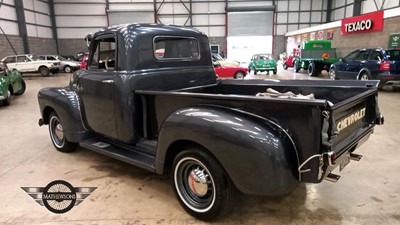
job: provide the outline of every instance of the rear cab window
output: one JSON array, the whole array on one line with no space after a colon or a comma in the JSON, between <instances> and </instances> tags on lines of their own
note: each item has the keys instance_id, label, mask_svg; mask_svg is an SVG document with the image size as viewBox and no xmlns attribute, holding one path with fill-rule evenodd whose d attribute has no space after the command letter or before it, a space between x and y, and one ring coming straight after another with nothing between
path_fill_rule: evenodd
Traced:
<instances>
[{"instance_id":1,"label":"rear cab window","mask_svg":"<svg viewBox=\"0 0 400 225\"><path fill-rule=\"evenodd\" d=\"M192 61L200 59L200 48L198 40L194 38L190 37L184 37L162 36L156 36L153 40L154 57L158 60L187 60Z\"/></svg>"}]
</instances>

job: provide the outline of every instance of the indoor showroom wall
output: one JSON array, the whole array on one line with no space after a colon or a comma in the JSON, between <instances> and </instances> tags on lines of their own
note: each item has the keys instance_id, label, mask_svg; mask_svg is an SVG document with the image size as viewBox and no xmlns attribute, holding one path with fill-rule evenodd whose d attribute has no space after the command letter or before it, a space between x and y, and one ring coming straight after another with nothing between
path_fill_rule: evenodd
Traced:
<instances>
[{"instance_id":1,"label":"indoor showroom wall","mask_svg":"<svg viewBox=\"0 0 400 225\"><path fill-rule=\"evenodd\" d=\"M352 51L359 48L375 48L379 47L386 48L388 47L389 39L390 34L396 33L400 33L399 27L400 21L400 10L398 9L384 10L384 23L383 30L379 31L344 35L341 34L341 21L334 22L287 33L286 35L287 51L289 53L295 48L300 45L305 39L309 40L313 35L316 40L318 35L321 32L323 40L332 40L332 47L337 49L338 57L343 57ZM331 35L331 38L327 37Z\"/></svg>"}]
</instances>

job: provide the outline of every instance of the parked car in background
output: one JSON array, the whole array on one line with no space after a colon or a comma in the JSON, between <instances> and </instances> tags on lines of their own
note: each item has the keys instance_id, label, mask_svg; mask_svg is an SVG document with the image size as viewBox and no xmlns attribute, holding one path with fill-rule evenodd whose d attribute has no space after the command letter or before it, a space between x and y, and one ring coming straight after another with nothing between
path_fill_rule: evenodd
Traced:
<instances>
[{"instance_id":1,"label":"parked car in background","mask_svg":"<svg viewBox=\"0 0 400 225\"><path fill-rule=\"evenodd\" d=\"M225 59L220 55L216 53L212 53L212 61L214 62L218 62L222 65L239 66L240 64L240 62L236 61L227 60Z\"/></svg>"},{"instance_id":2,"label":"parked car in background","mask_svg":"<svg viewBox=\"0 0 400 225\"><path fill-rule=\"evenodd\" d=\"M220 78L227 78L227 77L231 78L240 79L244 79L244 78L248 72L248 69L245 67L229 65L224 65L219 61L217 62L213 62L216 75Z\"/></svg>"},{"instance_id":3,"label":"parked car in background","mask_svg":"<svg viewBox=\"0 0 400 225\"><path fill-rule=\"evenodd\" d=\"M11 96L14 95L21 95L25 92L26 88L26 85L22 77L21 73L17 70L13 69L12 71L8 69L6 64L0 63L0 102L4 105L10 105L11 101Z\"/></svg>"},{"instance_id":4,"label":"parked car in background","mask_svg":"<svg viewBox=\"0 0 400 225\"><path fill-rule=\"evenodd\" d=\"M43 76L47 76L51 73L55 74L59 72L60 66L61 65L59 61L53 61L39 60L39 59L36 55L26 54L24 55L18 55L8 56L2 59L1 62L7 64L7 67L11 70L15 69L22 73L38 72Z\"/></svg>"},{"instance_id":5,"label":"parked car in background","mask_svg":"<svg viewBox=\"0 0 400 225\"><path fill-rule=\"evenodd\" d=\"M283 64L283 68L286 70L290 67L294 67L294 60L296 57L300 57L300 51L296 49L294 49L292 53L286 58Z\"/></svg>"},{"instance_id":6,"label":"parked car in background","mask_svg":"<svg viewBox=\"0 0 400 225\"><path fill-rule=\"evenodd\" d=\"M81 64L80 69L86 69L87 66L88 56L90 54L86 53L85 53L82 58L81 60Z\"/></svg>"},{"instance_id":7,"label":"parked car in background","mask_svg":"<svg viewBox=\"0 0 400 225\"><path fill-rule=\"evenodd\" d=\"M271 54L256 54L252 56L251 61L248 66L248 70L250 71L254 71L254 74L257 74L257 72L262 72L266 71L269 75L269 71L272 71L274 75L275 74L277 73L277 65L276 61L272 58Z\"/></svg>"},{"instance_id":8,"label":"parked car in background","mask_svg":"<svg viewBox=\"0 0 400 225\"><path fill-rule=\"evenodd\" d=\"M379 87L394 81L400 81L400 49L390 49L386 50L381 48L376 48L372 49L359 49L352 52L331 66L329 73L331 79L338 79L375 80L380 80Z\"/></svg>"},{"instance_id":9,"label":"parked car in background","mask_svg":"<svg viewBox=\"0 0 400 225\"><path fill-rule=\"evenodd\" d=\"M75 61L79 61L77 57L72 55L63 55L61 56L68 60Z\"/></svg>"},{"instance_id":10,"label":"parked car in background","mask_svg":"<svg viewBox=\"0 0 400 225\"><path fill-rule=\"evenodd\" d=\"M58 55L38 55L39 59L49 61L59 61L61 66L60 69L62 71L67 72L65 73L70 73L76 70L80 69L81 63L77 61L68 60L62 56Z\"/></svg>"}]
</instances>

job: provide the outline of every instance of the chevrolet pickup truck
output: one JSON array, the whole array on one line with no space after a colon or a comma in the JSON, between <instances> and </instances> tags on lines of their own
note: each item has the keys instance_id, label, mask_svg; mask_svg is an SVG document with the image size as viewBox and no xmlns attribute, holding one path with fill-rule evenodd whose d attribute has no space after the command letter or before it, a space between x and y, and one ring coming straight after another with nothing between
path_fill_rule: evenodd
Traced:
<instances>
[{"instance_id":1,"label":"chevrolet pickup truck","mask_svg":"<svg viewBox=\"0 0 400 225\"><path fill-rule=\"evenodd\" d=\"M334 169L342 170L352 159L360 160L361 156L354 151L368 139L376 124L384 123L379 111L377 99L377 81L293 80L217 80L213 67L208 38L203 32L186 27L156 24L126 24L103 29L89 36L90 41L88 65L86 69L74 72L68 87L45 88L39 91L38 98L41 114L39 125L48 125L50 138L55 148L62 152L70 152L80 146L156 173L170 175L174 192L181 206L191 215L202 220L214 220L226 214L235 202L237 191L247 194L276 196L290 193L299 182L320 183L325 179L336 181L340 176L333 173ZM256 95L270 88L280 93L292 92L296 94L313 95L316 99L268 97Z\"/></svg>"}]
</instances>

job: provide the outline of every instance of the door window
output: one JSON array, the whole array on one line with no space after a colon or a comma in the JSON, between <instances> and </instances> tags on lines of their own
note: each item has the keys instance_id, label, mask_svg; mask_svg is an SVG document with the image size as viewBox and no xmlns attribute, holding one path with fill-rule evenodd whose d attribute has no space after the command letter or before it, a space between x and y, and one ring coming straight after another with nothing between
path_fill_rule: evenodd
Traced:
<instances>
[{"instance_id":1,"label":"door window","mask_svg":"<svg viewBox=\"0 0 400 225\"><path fill-rule=\"evenodd\" d=\"M102 38L101 37L94 40L94 42L91 57L89 61L89 68L94 69L100 69L113 70L115 69L116 61L116 60L115 37L108 37L110 36Z\"/></svg>"},{"instance_id":2,"label":"door window","mask_svg":"<svg viewBox=\"0 0 400 225\"><path fill-rule=\"evenodd\" d=\"M347 60L352 60L356 58L359 53L359 51L355 51L349 54L345 57L343 57Z\"/></svg>"},{"instance_id":3,"label":"door window","mask_svg":"<svg viewBox=\"0 0 400 225\"><path fill-rule=\"evenodd\" d=\"M360 61L364 60L367 60L369 56L369 53L371 52L367 51L360 51L360 52L356 57L354 60L362 60Z\"/></svg>"},{"instance_id":4,"label":"door window","mask_svg":"<svg viewBox=\"0 0 400 225\"><path fill-rule=\"evenodd\" d=\"M17 56L17 62L27 62L28 61L26 56Z\"/></svg>"},{"instance_id":5,"label":"door window","mask_svg":"<svg viewBox=\"0 0 400 225\"><path fill-rule=\"evenodd\" d=\"M47 56L47 60L58 60L53 56Z\"/></svg>"},{"instance_id":6,"label":"door window","mask_svg":"<svg viewBox=\"0 0 400 225\"><path fill-rule=\"evenodd\" d=\"M379 61L383 59L383 57L380 51L374 51L371 53L370 60L379 60Z\"/></svg>"},{"instance_id":7,"label":"door window","mask_svg":"<svg viewBox=\"0 0 400 225\"><path fill-rule=\"evenodd\" d=\"M16 62L16 58L14 55L13 57L9 57L4 60L4 62L5 64L10 63L15 63Z\"/></svg>"}]
</instances>

